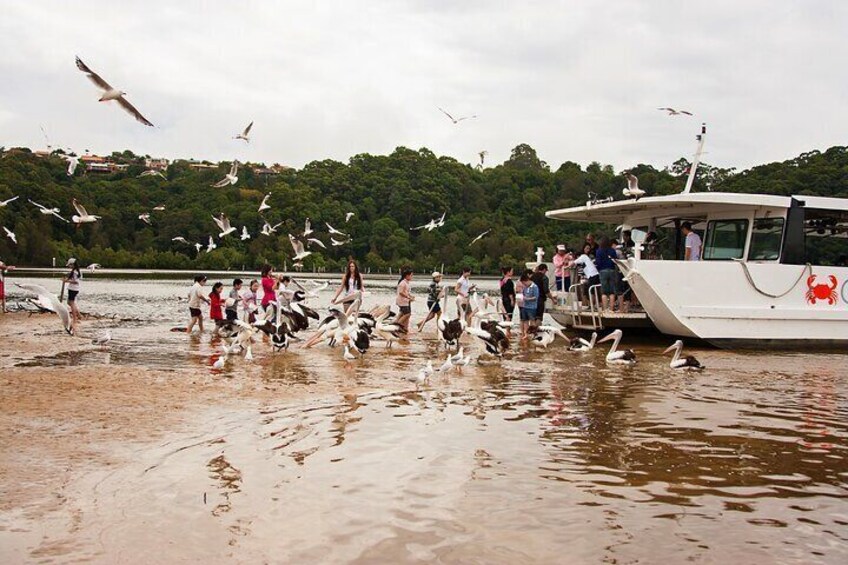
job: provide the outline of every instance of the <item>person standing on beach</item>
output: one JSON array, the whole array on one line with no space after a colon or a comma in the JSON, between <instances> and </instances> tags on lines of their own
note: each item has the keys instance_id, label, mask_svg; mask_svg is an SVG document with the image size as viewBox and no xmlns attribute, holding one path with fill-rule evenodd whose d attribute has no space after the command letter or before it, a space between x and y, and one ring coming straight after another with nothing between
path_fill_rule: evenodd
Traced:
<instances>
[{"instance_id":1,"label":"person standing on beach","mask_svg":"<svg viewBox=\"0 0 848 565\"><path fill-rule=\"evenodd\" d=\"M0 313L6 313L5 286L6 273L16 268L13 266L8 266L2 261L0 261Z\"/></svg>"},{"instance_id":2,"label":"person standing on beach","mask_svg":"<svg viewBox=\"0 0 848 565\"><path fill-rule=\"evenodd\" d=\"M538 288L538 296L535 317L534 315L533 325L536 326L542 325L546 305L546 301L550 293L550 288L548 276L548 268L547 264L541 262L537 267L532 276L532 280Z\"/></svg>"},{"instance_id":3,"label":"person standing on beach","mask_svg":"<svg viewBox=\"0 0 848 565\"><path fill-rule=\"evenodd\" d=\"M248 290L242 293L242 306L244 317L248 323L253 324L256 319L255 313L258 307L258 300L259 282L255 279L250 281Z\"/></svg>"},{"instance_id":4,"label":"person standing on beach","mask_svg":"<svg viewBox=\"0 0 848 565\"><path fill-rule=\"evenodd\" d=\"M261 270L261 284L263 292L261 303L262 309L264 310L268 308L270 304L276 304L275 287L276 281L272 275L273 271L273 267L267 263Z\"/></svg>"},{"instance_id":5,"label":"person standing on beach","mask_svg":"<svg viewBox=\"0 0 848 565\"><path fill-rule=\"evenodd\" d=\"M224 324L224 317L222 309L223 303L222 297L223 287L223 283L217 281L213 286L209 295L210 313L210 319L214 321L215 325L219 327Z\"/></svg>"},{"instance_id":6,"label":"person standing on beach","mask_svg":"<svg viewBox=\"0 0 848 565\"><path fill-rule=\"evenodd\" d=\"M345 273L342 278L341 284L338 289L331 302L333 304L350 302L357 298L357 292L361 296L364 291L363 281L356 261L351 259L348 263ZM339 298L343 293L344 295L340 301Z\"/></svg>"},{"instance_id":7,"label":"person standing on beach","mask_svg":"<svg viewBox=\"0 0 848 565\"><path fill-rule=\"evenodd\" d=\"M239 277L233 280L233 286L230 292L226 305L225 312L227 321L235 321L238 317L238 304L241 299L240 293L243 282Z\"/></svg>"},{"instance_id":8,"label":"person standing on beach","mask_svg":"<svg viewBox=\"0 0 848 565\"><path fill-rule=\"evenodd\" d=\"M521 331L521 341L528 340L530 327L536 315L538 304L539 290L536 284L532 280L532 272L527 270L520 276L520 281L522 285L523 302L520 309Z\"/></svg>"},{"instance_id":9,"label":"person standing on beach","mask_svg":"<svg viewBox=\"0 0 848 565\"><path fill-rule=\"evenodd\" d=\"M396 304L399 309L399 315L396 322L402 329L403 333L408 333L409 323L411 316L411 304L416 298L410 294L410 284L413 277L413 271L411 267L406 266L402 268L400 279L397 285L396 298Z\"/></svg>"},{"instance_id":10,"label":"person standing on beach","mask_svg":"<svg viewBox=\"0 0 848 565\"><path fill-rule=\"evenodd\" d=\"M516 304L516 291L514 281L512 280L513 274L513 268L504 266L501 270L502 272L502 277L499 283L502 305L504 310L503 315L505 321L512 321L514 311Z\"/></svg>"},{"instance_id":11,"label":"person standing on beach","mask_svg":"<svg viewBox=\"0 0 848 565\"><path fill-rule=\"evenodd\" d=\"M469 295L473 288L469 281L472 271L471 267L463 267L462 273L455 285L455 291L457 295L457 302L458 316L466 317L466 323L470 325L471 321L471 313L469 305Z\"/></svg>"},{"instance_id":12,"label":"person standing on beach","mask_svg":"<svg viewBox=\"0 0 848 565\"><path fill-rule=\"evenodd\" d=\"M76 335L77 326L80 320L80 314L77 303L77 298L81 289L80 284L82 276L75 258L70 258L66 264L66 267L70 267L70 270L62 282L67 285L68 295L67 301L71 315L71 333Z\"/></svg>"},{"instance_id":13,"label":"person standing on beach","mask_svg":"<svg viewBox=\"0 0 848 565\"><path fill-rule=\"evenodd\" d=\"M438 320L441 314L441 307L440 303L446 290L441 286L442 274L438 271L434 271L431 276L433 280L428 287L427 305L428 309L428 315L424 320L418 323L417 327L419 332L423 331L424 327L429 320L436 318L438 326Z\"/></svg>"},{"instance_id":14,"label":"person standing on beach","mask_svg":"<svg viewBox=\"0 0 848 565\"><path fill-rule=\"evenodd\" d=\"M186 330L186 334L191 332L196 323L201 333L203 330L203 321L201 309L202 302L210 303L209 301L203 294L203 287L207 280L205 276L201 275L194 276L194 283L189 292L188 297L188 304L191 318Z\"/></svg>"}]
</instances>

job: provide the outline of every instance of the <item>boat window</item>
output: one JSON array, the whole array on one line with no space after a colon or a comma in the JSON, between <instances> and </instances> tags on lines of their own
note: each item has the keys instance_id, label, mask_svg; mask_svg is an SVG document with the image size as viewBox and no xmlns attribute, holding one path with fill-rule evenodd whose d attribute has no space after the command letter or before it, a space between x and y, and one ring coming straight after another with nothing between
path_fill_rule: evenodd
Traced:
<instances>
[{"instance_id":1,"label":"boat window","mask_svg":"<svg viewBox=\"0 0 848 565\"><path fill-rule=\"evenodd\" d=\"M708 223L707 232L707 240L703 254L703 260L724 260L739 259L743 257L748 228L748 220L740 219L738 220L713 220Z\"/></svg>"},{"instance_id":2,"label":"boat window","mask_svg":"<svg viewBox=\"0 0 848 565\"><path fill-rule=\"evenodd\" d=\"M838 266L848 266L848 211L825 209L807 209L805 224L805 246L807 261L815 265Z\"/></svg>"},{"instance_id":3,"label":"boat window","mask_svg":"<svg viewBox=\"0 0 848 565\"><path fill-rule=\"evenodd\" d=\"M748 258L752 261L774 261L779 259L784 225L784 218L759 218L754 220L751 243Z\"/></svg>"}]
</instances>

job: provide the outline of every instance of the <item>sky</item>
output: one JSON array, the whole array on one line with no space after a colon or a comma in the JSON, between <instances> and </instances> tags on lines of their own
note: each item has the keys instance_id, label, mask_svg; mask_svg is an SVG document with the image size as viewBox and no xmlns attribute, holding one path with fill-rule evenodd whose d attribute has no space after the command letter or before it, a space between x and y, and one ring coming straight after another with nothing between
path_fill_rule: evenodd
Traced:
<instances>
[{"instance_id":1,"label":"sky","mask_svg":"<svg viewBox=\"0 0 848 565\"><path fill-rule=\"evenodd\" d=\"M643 162L662 169L680 157L691 157L702 120L709 129L703 161L715 166L743 168L792 158L803 152L848 144L848 32L848 2L814 0L626 1L501 2L422 0L311 2L181 2L0 1L0 146L45 148L44 127L53 146L102 153L125 149L154 156L278 163L299 167L313 160L334 159L344 162L357 153L388 154L398 146L427 149L473 164L486 149L488 165L503 162L518 143L529 143L554 170L565 161L609 164L621 170ZM128 98L156 127L143 126L112 102L98 103L99 92L73 64L76 55ZM656 109L664 105L693 111L694 117L668 116ZM251 121L255 122L249 144L231 138ZM454 126L438 107L458 116L477 115Z\"/></svg>"}]
</instances>

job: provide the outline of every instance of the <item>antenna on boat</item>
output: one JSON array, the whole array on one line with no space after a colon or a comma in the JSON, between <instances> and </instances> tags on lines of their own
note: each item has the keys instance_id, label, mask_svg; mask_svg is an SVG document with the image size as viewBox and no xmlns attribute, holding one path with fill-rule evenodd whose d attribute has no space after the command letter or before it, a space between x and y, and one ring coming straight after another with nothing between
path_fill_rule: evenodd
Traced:
<instances>
[{"instance_id":1,"label":"antenna on boat","mask_svg":"<svg viewBox=\"0 0 848 565\"><path fill-rule=\"evenodd\" d=\"M697 143L697 148L693 158L693 161L690 167L689 176L683 192L685 194L690 192L693 185L697 169L699 165L706 137L706 124L702 123L701 133L696 136Z\"/></svg>"}]
</instances>

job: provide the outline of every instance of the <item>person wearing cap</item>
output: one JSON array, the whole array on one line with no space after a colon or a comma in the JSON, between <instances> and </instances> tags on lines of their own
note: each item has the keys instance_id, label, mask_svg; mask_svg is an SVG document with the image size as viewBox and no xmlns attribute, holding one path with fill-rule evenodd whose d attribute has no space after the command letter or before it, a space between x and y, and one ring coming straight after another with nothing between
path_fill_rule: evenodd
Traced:
<instances>
[{"instance_id":1,"label":"person wearing cap","mask_svg":"<svg viewBox=\"0 0 848 565\"><path fill-rule=\"evenodd\" d=\"M555 281L555 290L558 292L567 292L570 287L570 275L568 271L571 267L573 256L567 250L565 244L558 244L556 253L553 258Z\"/></svg>"},{"instance_id":2,"label":"person wearing cap","mask_svg":"<svg viewBox=\"0 0 848 565\"><path fill-rule=\"evenodd\" d=\"M71 333L75 334L80 317L80 313L78 308L76 299L80 291L81 273L75 258L70 258L65 265L71 269L62 282L67 285L68 294L67 301L71 315Z\"/></svg>"},{"instance_id":3,"label":"person wearing cap","mask_svg":"<svg viewBox=\"0 0 848 565\"><path fill-rule=\"evenodd\" d=\"M431 276L433 280L429 285L427 299L428 314L426 318L417 324L418 331L421 332L428 321L434 318L438 320L441 314L441 309L440 302L444 295L445 290L441 284L442 278L442 274L438 271L434 271Z\"/></svg>"}]
</instances>

